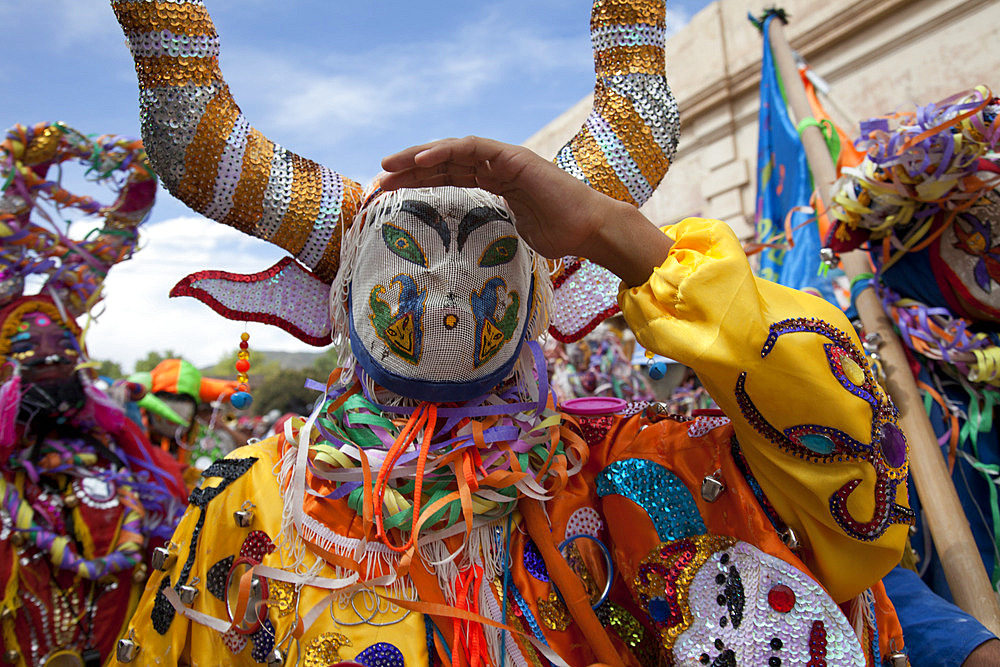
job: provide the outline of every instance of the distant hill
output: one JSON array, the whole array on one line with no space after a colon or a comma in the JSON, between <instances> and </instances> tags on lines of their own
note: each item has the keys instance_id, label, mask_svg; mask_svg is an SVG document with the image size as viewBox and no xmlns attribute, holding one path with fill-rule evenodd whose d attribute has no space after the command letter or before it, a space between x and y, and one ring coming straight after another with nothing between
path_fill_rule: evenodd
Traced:
<instances>
[{"instance_id":1,"label":"distant hill","mask_svg":"<svg viewBox=\"0 0 1000 667\"><path fill-rule=\"evenodd\" d=\"M317 358L321 357L324 351L314 352L292 352L280 351L261 350L255 351L264 357L268 362L275 361L283 368L288 370L307 369L311 367ZM203 373L210 373L215 366L213 365L198 369Z\"/></svg>"},{"instance_id":2,"label":"distant hill","mask_svg":"<svg viewBox=\"0 0 1000 667\"><path fill-rule=\"evenodd\" d=\"M317 358L321 356L323 352L292 352L259 350L260 354L268 361L277 361L283 368L292 369L303 369L311 367Z\"/></svg>"}]
</instances>

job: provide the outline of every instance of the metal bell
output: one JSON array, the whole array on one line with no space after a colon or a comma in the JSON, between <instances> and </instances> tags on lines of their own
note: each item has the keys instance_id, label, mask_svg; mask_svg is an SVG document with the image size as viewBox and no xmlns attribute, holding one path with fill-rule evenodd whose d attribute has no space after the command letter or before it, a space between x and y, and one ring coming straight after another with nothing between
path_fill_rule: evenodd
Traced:
<instances>
[{"instance_id":1,"label":"metal bell","mask_svg":"<svg viewBox=\"0 0 1000 667\"><path fill-rule=\"evenodd\" d=\"M908 657L903 653L898 652L891 655L889 659L889 664L893 667L909 667L910 663L909 664Z\"/></svg>"},{"instance_id":2,"label":"metal bell","mask_svg":"<svg viewBox=\"0 0 1000 667\"><path fill-rule=\"evenodd\" d=\"M20 655L18 651L11 649L4 652L3 658L6 663L16 663L19 659Z\"/></svg>"},{"instance_id":3,"label":"metal bell","mask_svg":"<svg viewBox=\"0 0 1000 667\"><path fill-rule=\"evenodd\" d=\"M826 247L820 249L820 260L830 269L836 268L840 258L831 248L824 248Z\"/></svg>"},{"instance_id":4,"label":"metal bell","mask_svg":"<svg viewBox=\"0 0 1000 667\"><path fill-rule=\"evenodd\" d=\"M873 332L864 336L863 345L866 351L872 352L877 350L884 344L881 335L877 332Z\"/></svg>"},{"instance_id":5,"label":"metal bell","mask_svg":"<svg viewBox=\"0 0 1000 667\"><path fill-rule=\"evenodd\" d=\"M120 639L116 647L116 656L118 661L122 663L129 663L133 661L140 651L140 647L136 642L131 639Z\"/></svg>"},{"instance_id":6,"label":"metal bell","mask_svg":"<svg viewBox=\"0 0 1000 667\"><path fill-rule=\"evenodd\" d=\"M280 650L276 648L267 656L267 667L281 667L284 663L285 658L283 654Z\"/></svg>"},{"instance_id":7,"label":"metal bell","mask_svg":"<svg viewBox=\"0 0 1000 667\"><path fill-rule=\"evenodd\" d=\"M703 478L701 488L701 496L705 501L710 503L715 502L726 488L721 479L721 470L716 472Z\"/></svg>"},{"instance_id":8,"label":"metal bell","mask_svg":"<svg viewBox=\"0 0 1000 667\"><path fill-rule=\"evenodd\" d=\"M75 493L71 491L65 495L63 499L65 506L71 509L75 508L79 505L80 501L78 497Z\"/></svg>"},{"instance_id":9,"label":"metal bell","mask_svg":"<svg viewBox=\"0 0 1000 667\"><path fill-rule=\"evenodd\" d=\"M234 518L237 526L241 528L247 528L252 525L253 517L253 511L248 509L242 509L234 512Z\"/></svg>"},{"instance_id":10,"label":"metal bell","mask_svg":"<svg viewBox=\"0 0 1000 667\"><path fill-rule=\"evenodd\" d=\"M779 534L781 540L789 549L794 551L800 547L800 543L795 533L792 528L788 527L784 531Z\"/></svg>"},{"instance_id":11,"label":"metal bell","mask_svg":"<svg viewBox=\"0 0 1000 667\"><path fill-rule=\"evenodd\" d=\"M10 541L12 545L16 548L21 548L26 544L27 540L27 536L22 532L18 531L14 532L10 535Z\"/></svg>"},{"instance_id":12,"label":"metal bell","mask_svg":"<svg viewBox=\"0 0 1000 667\"><path fill-rule=\"evenodd\" d=\"M165 571L171 569L176 562L177 556L164 547L156 547L153 551L151 558L151 563L154 569L161 571Z\"/></svg>"},{"instance_id":13,"label":"metal bell","mask_svg":"<svg viewBox=\"0 0 1000 667\"><path fill-rule=\"evenodd\" d=\"M197 596L199 591L196 587L189 585L182 585L179 589L178 593L179 595L179 600L186 605L191 605Z\"/></svg>"},{"instance_id":14,"label":"metal bell","mask_svg":"<svg viewBox=\"0 0 1000 667\"><path fill-rule=\"evenodd\" d=\"M143 563L139 563L134 569L132 573L132 580L134 584L142 584L146 580L147 576L147 566Z\"/></svg>"}]
</instances>

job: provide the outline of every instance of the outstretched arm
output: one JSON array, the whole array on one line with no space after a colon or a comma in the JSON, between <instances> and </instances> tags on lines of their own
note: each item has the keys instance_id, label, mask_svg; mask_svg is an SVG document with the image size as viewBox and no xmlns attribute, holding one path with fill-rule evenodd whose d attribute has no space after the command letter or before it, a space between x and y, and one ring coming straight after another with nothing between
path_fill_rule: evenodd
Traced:
<instances>
[{"instance_id":1,"label":"outstretched arm","mask_svg":"<svg viewBox=\"0 0 1000 667\"><path fill-rule=\"evenodd\" d=\"M519 234L538 252L551 259L573 254L587 258L612 271L630 286L642 285L666 257L672 242L632 205L620 202L596 191L526 148L476 137L447 139L409 148L385 158L381 166L389 173L381 182L383 189L443 186L478 187L504 197L514 214Z\"/></svg>"}]
</instances>

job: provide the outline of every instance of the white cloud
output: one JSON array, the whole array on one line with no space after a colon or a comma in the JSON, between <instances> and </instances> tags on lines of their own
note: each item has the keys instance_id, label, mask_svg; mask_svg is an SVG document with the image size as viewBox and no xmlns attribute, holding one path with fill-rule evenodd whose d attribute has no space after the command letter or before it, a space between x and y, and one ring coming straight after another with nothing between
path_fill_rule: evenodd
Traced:
<instances>
[{"instance_id":1,"label":"white cloud","mask_svg":"<svg viewBox=\"0 0 1000 667\"><path fill-rule=\"evenodd\" d=\"M0 23L8 34L19 31L22 27L31 30L37 30L41 25L45 28L44 41L61 52L69 51L83 44L93 47L108 43L110 37L113 41L109 48L120 48L121 32L116 23L110 3L74 0L48 0L44 2L0 2Z\"/></svg>"},{"instance_id":2,"label":"white cloud","mask_svg":"<svg viewBox=\"0 0 1000 667\"><path fill-rule=\"evenodd\" d=\"M491 14L466 26L445 40L400 42L380 45L365 53L327 55L319 65L303 61L300 54L289 58L266 48L233 48L223 43L222 68L241 103L262 110L264 115L250 121L279 131L323 127L319 141L329 144L359 128L384 127L412 113L451 112L455 107L480 101L484 104L511 104L509 87L519 78L553 76L566 71L586 71L590 68L589 46L585 36L573 40L542 35L532 26L511 23Z\"/></svg>"},{"instance_id":3,"label":"white cloud","mask_svg":"<svg viewBox=\"0 0 1000 667\"><path fill-rule=\"evenodd\" d=\"M143 226L142 247L133 258L114 267L105 284L107 297L98 308L103 310L88 332L87 340L90 356L95 359L116 361L127 371L150 351L173 350L199 367L213 364L237 348L245 324L225 319L200 302L190 298L167 298L171 287L184 276L199 270L216 269L252 274L269 267L283 255L279 250L225 226L197 217L183 217ZM318 349L301 342L276 327L250 322L246 329L250 334L251 349L263 350L314 351Z\"/></svg>"}]
</instances>

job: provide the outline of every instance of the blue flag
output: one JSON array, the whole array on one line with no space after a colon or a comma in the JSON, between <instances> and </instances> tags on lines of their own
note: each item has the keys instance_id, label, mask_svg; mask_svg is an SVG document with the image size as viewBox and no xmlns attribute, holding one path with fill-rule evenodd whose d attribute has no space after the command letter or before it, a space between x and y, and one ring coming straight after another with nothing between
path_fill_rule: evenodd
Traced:
<instances>
[{"instance_id":1,"label":"blue flag","mask_svg":"<svg viewBox=\"0 0 1000 667\"><path fill-rule=\"evenodd\" d=\"M834 300L829 281L819 275L821 242L816 221L808 222L815 214L799 211L792 212L789 220L794 247L786 249L786 219L794 208L808 206L813 186L805 151L796 128L791 118L781 88L780 78L771 51L767 32L775 16L768 16L763 25L764 43L760 95L756 214L755 221L758 242L765 244L779 244L783 247L766 248L762 251L758 276L797 289L814 288L830 300Z\"/></svg>"}]
</instances>

